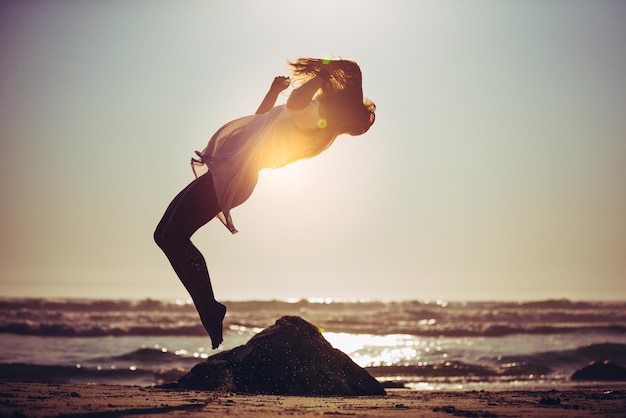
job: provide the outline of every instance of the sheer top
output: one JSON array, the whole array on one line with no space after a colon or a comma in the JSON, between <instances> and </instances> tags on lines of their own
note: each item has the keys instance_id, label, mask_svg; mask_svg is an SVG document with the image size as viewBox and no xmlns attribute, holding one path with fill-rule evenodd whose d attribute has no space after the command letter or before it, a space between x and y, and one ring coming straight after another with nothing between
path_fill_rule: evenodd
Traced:
<instances>
[{"instance_id":1,"label":"sheer top","mask_svg":"<svg viewBox=\"0 0 626 418\"><path fill-rule=\"evenodd\" d=\"M280 105L263 114L253 115L234 120L221 127L213 136L202 152L195 151L200 159L192 159L192 168L197 178L209 171L213 177L214 186L221 211L217 216L233 234L237 232L232 221L230 210L248 199L257 183L259 171L265 168L274 168L281 167L298 160L315 156L331 145L336 136L331 134L330 130L325 129L325 122L319 115L319 102L313 100L306 108L296 110Z\"/></svg>"}]
</instances>

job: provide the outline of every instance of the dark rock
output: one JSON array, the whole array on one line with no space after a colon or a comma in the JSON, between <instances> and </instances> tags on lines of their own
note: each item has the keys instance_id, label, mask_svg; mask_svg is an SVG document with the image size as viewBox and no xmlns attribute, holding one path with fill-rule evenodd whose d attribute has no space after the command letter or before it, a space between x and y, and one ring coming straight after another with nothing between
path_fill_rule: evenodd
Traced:
<instances>
[{"instance_id":1,"label":"dark rock","mask_svg":"<svg viewBox=\"0 0 626 418\"><path fill-rule=\"evenodd\" d=\"M544 405L551 406L561 405L561 399L559 398L554 398L547 396L549 397L543 397L539 400L538 404L540 405Z\"/></svg>"},{"instance_id":2,"label":"dark rock","mask_svg":"<svg viewBox=\"0 0 626 418\"><path fill-rule=\"evenodd\" d=\"M315 326L296 316L284 316L275 323L250 339L247 344L209 357L206 361L195 366L189 373L178 380L165 386L171 388L203 390L225 390L246 393L317 396L339 396L384 395L385 391L381 384L365 370L357 365L344 353L332 347Z\"/></svg>"},{"instance_id":3,"label":"dark rock","mask_svg":"<svg viewBox=\"0 0 626 418\"><path fill-rule=\"evenodd\" d=\"M626 381L626 368L623 367L615 363L608 361L597 361L591 363L574 373L571 378L572 380L587 381Z\"/></svg>"},{"instance_id":4,"label":"dark rock","mask_svg":"<svg viewBox=\"0 0 626 418\"><path fill-rule=\"evenodd\" d=\"M379 383L381 384L383 388L388 389L406 389L405 382L399 381L383 381Z\"/></svg>"}]
</instances>

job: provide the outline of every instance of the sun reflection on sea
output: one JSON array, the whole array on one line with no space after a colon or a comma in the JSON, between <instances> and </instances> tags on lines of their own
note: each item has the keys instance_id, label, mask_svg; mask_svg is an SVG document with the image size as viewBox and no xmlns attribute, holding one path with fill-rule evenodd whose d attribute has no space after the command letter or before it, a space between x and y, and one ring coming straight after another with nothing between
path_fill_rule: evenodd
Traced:
<instances>
[{"instance_id":1,"label":"sun reflection on sea","mask_svg":"<svg viewBox=\"0 0 626 418\"><path fill-rule=\"evenodd\" d=\"M382 335L338 333L324 332L324 337L330 342L332 346L346 353L361 367L378 366L384 366L414 363L420 359L423 352L429 352L434 348L439 351L438 347L433 347L427 341L421 341L413 336L400 334Z\"/></svg>"}]
</instances>

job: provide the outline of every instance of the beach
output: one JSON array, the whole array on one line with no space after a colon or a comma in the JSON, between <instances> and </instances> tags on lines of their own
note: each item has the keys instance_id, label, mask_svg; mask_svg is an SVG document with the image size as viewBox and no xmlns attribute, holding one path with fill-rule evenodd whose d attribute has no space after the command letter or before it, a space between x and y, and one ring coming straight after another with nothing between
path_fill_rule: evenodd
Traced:
<instances>
[{"instance_id":1,"label":"beach","mask_svg":"<svg viewBox=\"0 0 626 418\"><path fill-rule=\"evenodd\" d=\"M387 395L366 397L310 397L238 394L226 392L185 391L136 386L63 384L12 382L0 382L0 416L13 416L44 417L67 416L103 417L112 416L226 416L239 417L318 416L322 415L364 417L443 417L447 416L482 417L586 417L591 416L626 417L626 390L611 390L609 385L602 387L591 387L560 391L554 390L543 391L523 390L486 391L418 391L399 389L387 389Z\"/></svg>"},{"instance_id":2,"label":"beach","mask_svg":"<svg viewBox=\"0 0 626 418\"><path fill-rule=\"evenodd\" d=\"M622 381L576 380L573 374L592 362L608 360L621 365L626 365L626 302L575 302L560 299L536 302L429 302L419 301L385 302L252 301L228 303L229 312L224 325L225 341L218 350L210 350L208 339L197 318L194 307L187 301L142 301L3 299L0 305L0 417L111 416L308 416L329 415L365 417L512 417L516 416L571 417L601 416L626 417L626 383ZM312 397L246 394L233 392L168 389L159 387L188 373L191 368L217 354L241 346L284 315L297 315L310 321L329 342L386 386L386 396Z\"/></svg>"}]
</instances>

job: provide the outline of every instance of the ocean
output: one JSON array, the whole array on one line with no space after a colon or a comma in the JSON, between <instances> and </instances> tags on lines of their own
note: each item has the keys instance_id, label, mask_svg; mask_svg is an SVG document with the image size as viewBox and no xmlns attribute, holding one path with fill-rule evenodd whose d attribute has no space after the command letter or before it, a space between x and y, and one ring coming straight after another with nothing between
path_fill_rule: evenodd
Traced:
<instances>
[{"instance_id":1,"label":"ocean","mask_svg":"<svg viewBox=\"0 0 626 418\"><path fill-rule=\"evenodd\" d=\"M139 301L35 299L0 299L0 380L95 384L156 385L175 379L212 354L244 344L254 335L284 315L297 315L317 326L327 340L388 386L400 386L416 390L562 389L575 387L582 383L571 380L572 374L592 361L608 360L626 366L626 302L578 302L563 300L527 302L361 301L307 300L224 302L229 309L224 324L224 342L218 350L210 350L210 340L201 326L193 305L187 300L143 300Z\"/></svg>"}]
</instances>

